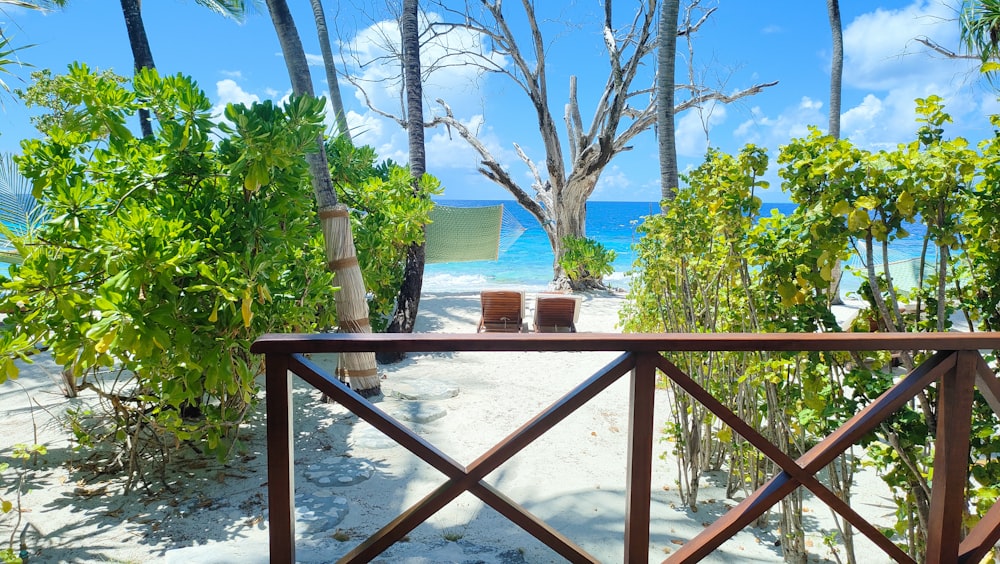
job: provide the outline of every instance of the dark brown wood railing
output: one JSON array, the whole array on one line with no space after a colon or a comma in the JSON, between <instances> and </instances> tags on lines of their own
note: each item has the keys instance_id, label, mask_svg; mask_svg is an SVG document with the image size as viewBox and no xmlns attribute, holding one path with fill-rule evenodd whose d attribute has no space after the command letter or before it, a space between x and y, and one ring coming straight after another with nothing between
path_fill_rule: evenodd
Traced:
<instances>
[{"instance_id":1,"label":"dark brown wood railing","mask_svg":"<svg viewBox=\"0 0 1000 564\"><path fill-rule=\"evenodd\" d=\"M625 562L647 562L649 550L654 394L657 370L667 375L783 470L671 555L668 562L693 562L702 559L800 485L807 488L898 562L914 562L907 554L816 479L816 473L929 385L936 383L939 409L926 563L979 562L1000 538L1000 504L995 505L963 539L962 522L968 469L972 401L975 387L1000 415L1000 382L980 355L980 349L1000 349L1000 334L985 333L815 334L654 334L634 335L587 333L579 334L415 334L411 335L361 334L264 335L253 344L250 351L266 355L266 383L270 558L273 563L295 562L291 371L329 396L445 475L443 484L347 554L341 562L368 562L467 490L571 562L597 562L594 557L487 483L483 478L615 381L630 372L629 449L625 505ZM390 352L517 351L619 351L623 353L467 466L462 466L311 362L303 353ZM666 358L674 351L873 351L924 350L937 352L796 461L742 420Z\"/></svg>"}]
</instances>

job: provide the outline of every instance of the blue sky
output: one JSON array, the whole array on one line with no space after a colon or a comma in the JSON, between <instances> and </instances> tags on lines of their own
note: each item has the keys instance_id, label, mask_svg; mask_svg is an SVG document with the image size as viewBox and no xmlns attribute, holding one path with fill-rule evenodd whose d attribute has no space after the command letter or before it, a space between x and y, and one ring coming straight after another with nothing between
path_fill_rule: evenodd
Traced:
<instances>
[{"instance_id":1,"label":"blue sky","mask_svg":"<svg viewBox=\"0 0 1000 564\"><path fill-rule=\"evenodd\" d=\"M733 105L709 107L677 115L678 147L681 169L697 166L708 144L733 153L748 141L768 148L773 161L779 146L815 124L825 130L828 119L830 36L825 3L784 0L745 2L705 2L719 8L694 39L694 70L708 84L729 92L761 82L778 81L778 85ZM841 2L845 48L842 135L871 150L913 139L914 98L937 94L943 97L954 120L947 133L974 141L993 135L986 116L1000 112L995 93L981 82L972 63L943 59L915 40L926 36L951 49L958 49L957 0ZM142 13L159 72L191 74L220 109L227 103L282 98L288 94L290 82L268 14L252 14L243 25L222 18L189 0L146 0ZM130 76L132 60L119 2L75 1L65 10L44 14L9 8L0 18L15 45L35 44L19 54L23 62L60 73L74 60ZM438 111L437 98L445 99L462 121L478 128L482 141L528 187L531 175L513 149L516 142L534 162L543 163L542 143L524 93L505 76L477 74L466 65L435 72L425 84L426 112ZM599 1L538 2L549 52L550 105L557 120L561 119L570 75L578 75L584 123L606 78L607 63L599 26L603 8ZM393 84L399 69L373 59L383 53L399 32L389 16L365 1L325 2L335 48L358 56L345 70L364 79L389 78L369 93L382 110L398 114L399 98ZM478 157L462 139L443 130L427 130L428 171L441 178L447 199L506 199L511 197L476 172ZM616 158L603 174L593 200L656 201L660 194L655 136L649 131L635 140L633 150ZM406 162L406 132L367 109L353 85L341 79L341 91L357 141L373 145L381 156ZM37 136L28 119L30 112L7 96L0 117L0 151L18 152L21 139ZM294 15L307 53L319 64L315 27L307 1L294 1ZM328 91L321 66L312 66L317 93ZM762 195L765 201L783 201L787 198L775 188ZM677 68L678 79L687 77L686 59ZM425 61L443 46L431 45ZM31 69L14 70L26 80ZM452 44L476 39L455 36ZM14 87L24 85L9 77L4 79ZM682 56L688 47L679 41Z\"/></svg>"}]
</instances>

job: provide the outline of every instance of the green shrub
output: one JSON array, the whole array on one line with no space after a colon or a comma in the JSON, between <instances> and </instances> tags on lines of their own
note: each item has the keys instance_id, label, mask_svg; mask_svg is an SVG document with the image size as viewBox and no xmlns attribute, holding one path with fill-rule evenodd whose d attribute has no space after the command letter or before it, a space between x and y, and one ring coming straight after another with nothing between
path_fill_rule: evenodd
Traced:
<instances>
[{"instance_id":1,"label":"green shrub","mask_svg":"<svg viewBox=\"0 0 1000 564\"><path fill-rule=\"evenodd\" d=\"M212 103L189 77L161 77L154 71L139 72L131 92L119 80L75 63L66 74L29 88L33 100L54 110L41 127L42 138L22 142L21 172L34 182L34 194L52 215L35 233L37 243L22 245L23 265L12 266L3 306L19 337L48 344L57 362L64 365L80 387L93 389L112 407L98 426L77 430L116 446L113 456L134 477L143 472L143 460L165 458L173 444L192 443L204 452L225 457L237 443L239 424L257 400L256 376L261 373L263 359L249 354L248 345L261 333L275 331L312 331L335 324L332 274L327 270L314 203L302 154L313 147L322 127L323 100L295 97L282 107L270 102L226 107L226 123L218 126L211 118ZM160 130L151 138L135 138L124 125L135 114L139 97L154 107ZM97 373L112 367L120 374L103 378Z\"/></svg>"},{"instance_id":2,"label":"green shrub","mask_svg":"<svg viewBox=\"0 0 1000 564\"><path fill-rule=\"evenodd\" d=\"M615 251L606 248L601 244L593 239L576 237L572 235L568 235L562 239L563 254L558 261L560 266L574 284L591 281L601 284L604 276L608 276L614 272L613 263L616 257Z\"/></svg>"},{"instance_id":3,"label":"green shrub","mask_svg":"<svg viewBox=\"0 0 1000 564\"><path fill-rule=\"evenodd\" d=\"M409 170L390 161L376 164L377 157L373 148L366 146L356 147L346 138L340 137L327 143L327 153L333 179L340 200L352 209L351 220L358 259L370 297L369 301L370 319L374 332L384 330L393 311L403 276L407 249L411 244L424 241L423 227L429 220L429 213L434 204L429 197L439 193L440 182L430 174L423 174L415 192Z\"/></svg>"}]
</instances>

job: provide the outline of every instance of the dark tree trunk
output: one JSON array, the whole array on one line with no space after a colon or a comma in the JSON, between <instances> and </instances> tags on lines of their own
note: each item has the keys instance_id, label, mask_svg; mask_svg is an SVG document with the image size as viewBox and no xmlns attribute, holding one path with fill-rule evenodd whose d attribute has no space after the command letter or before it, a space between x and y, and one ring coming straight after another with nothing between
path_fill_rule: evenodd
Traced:
<instances>
[{"instance_id":1,"label":"dark tree trunk","mask_svg":"<svg viewBox=\"0 0 1000 564\"><path fill-rule=\"evenodd\" d=\"M155 66L142 18L139 0L121 0L121 4L134 61L134 66L136 71L147 68L152 70ZM141 132L143 137L152 137L153 133L150 113L148 109L140 108L139 115Z\"/></svg>"},{"instance_id":2,"label":"dark tree trunk","mask_svg":"<svg viewBox=\"0 0 1000 564\"><path fill-rule=\"evenodd\" d=\"M426 163L423 116L421 70L419 49L418 0L404 0L400 25L403 56L403 70L407 109L407 126L410 168L414 184L414 192L417 193L416 184L425 172ZM425 261L425 247L423 242L408 247L404 276L393 317L387 329L388 333L412 333L419 307ZM396 362L405 357L404 353L387 353L378 358L383 362Z\"/></svg>"},{"instance_id":3,"label":"dark tree trunk","mask_svg":"<svg viewBox=\"0 0 1000 564\"><path fill-rule=\"evenodd\" d=\"M657 80L657 121L661 183L661 208L666 211L667 203L675 198L679 183L675 134L674 106L677 29L680 0L665 0L661 7L658 35Z\"/></svg>"},{"instance_id":4,"label":"dark tree trunk","mask_svg":"<svg viewBox=\"0 0 1000 564\"><path fill-rule=\"evenodd\" d=\"M840 135L843 58L842 24L839 6L839 0L827 0L828 11L832 36L831 80L830 85L829 135L839 139Z\"/></svg>"},{"instance_id":5,"label":"dark tree trunk","mask_svg":"<svg viewBox=\"0 0 1000 564\"><path fill-rule=\"evenodd\" d=\"M325 69L332 108L335 115L339 135L351 138L341 95L326 22L325 14L320 0L310 0L312 7Z\"/></svg>"},{"instance_id":6,"label":"dark tree trunk","mask_svg":"<svg viewBox=\"0 0 1000 564\"><path fill-rule=\"evenodd\" d=\"M840 139L843 58L842 22L839 7L839 0L827 0L828 13L832 37L832 49L830 83L829 112L829 134L836 139ZM842 265L839 260L834 267L832 275L832 282L829 290L832 303L836 305L844 304L840 294L840 284L843 272Z\"/></svg>"}]
</instances>

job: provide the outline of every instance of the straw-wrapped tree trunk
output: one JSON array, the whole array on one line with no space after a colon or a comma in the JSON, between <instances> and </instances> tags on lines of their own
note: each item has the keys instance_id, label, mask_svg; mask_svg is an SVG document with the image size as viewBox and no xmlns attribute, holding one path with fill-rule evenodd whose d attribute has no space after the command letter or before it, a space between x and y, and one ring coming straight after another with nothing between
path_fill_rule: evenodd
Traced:
<instances>
[{"instance_id":1,"label":"straw-wrapped tree trunk","mask_svg":"<svg viewBox=\"0 0 1000 564\"><path fill-rule=\"evenodd\" d=\"M333 187L325 153L323 138L318 136L319 151L306 155L311 175L322 227L329 268L336 274L335 282L341 289L336 295L335 306L341 332L371 333L365 286L356 255L348 209L339 203ZM303 48L286 0L267 0L267 4L283 53L295 95L313 95L312 82ZM374 353L351 353L341 355L338 375L350 382L351 388L367 398L381 393Z\"/></svg>"}]
</instances>

